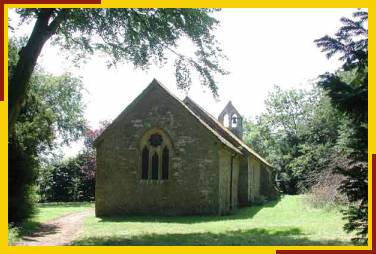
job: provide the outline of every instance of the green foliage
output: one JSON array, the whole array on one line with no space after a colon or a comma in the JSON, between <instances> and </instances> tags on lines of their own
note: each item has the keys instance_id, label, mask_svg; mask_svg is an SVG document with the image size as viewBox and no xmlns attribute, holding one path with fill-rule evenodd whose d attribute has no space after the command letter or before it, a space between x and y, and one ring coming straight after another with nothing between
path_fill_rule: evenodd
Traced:
<instances>
[{"instance_id":1,"label":"green foliage","mask_svg":"<svg viewBox=\"0 0 376 254\"><path fill-rule=\"evenodd\" d=\"M251 145L255 150L271 161L277 171L278 185L284 192L293 194L309 190L317 201L330 203L343 202L349 202L348 209L343 211L348 222L343 229L349 232L356 231L357 235L353 239L356 243L367 244L368 214L368 181L367 177L368 171L367 159L368 154L368 31L364 24L367 20L367 12L359 11L354 14L354 20L342 18L344 24L336 34L334 38L327 36L315 41L330 58L335 54L340 54L340 60L344 61L342 68L333 74L327 73L321 76L317 86L309 91L305 91L292 89L283 91L277 86L266 100L266 111L253 121L246 123L246 130L245 141Z\"/></svg>"},{"instance_id":2,"label":"green foliage","mask_svg":"<svg viewBox=\"0 0 376 254\"><path fill-rule=\"evenodd\" d=\"M35 200L35 181L38 174L38 169L43 158L51 153L56 146L61 143L67 143L77 139L84 130L85 122L83 117L82 84L80 80L68 74L56 77L39 70L35 73L30 81L30 87L16 123L12 131L9 136L9 177L8 181L9 187L9 221L14 222L19 222L30 217L32 213ZM10 40L9 43L10 52L9 57L9 69L13 71L17 49L20 44L18 40Z\"/></svg>"},{"instance_id":3,"label":"green foliage","mask_svg":"<svg viewBox=\"0 0 376 254\"><path fill-rule=\"evenodd\" d=\"M9 163L8 170L8 222L18 222L31 217L35 213L34 204L36 201L35 188L33 184L36 178L36 169L38 165L38 161L35 156L27 153L19 144L17 140L11 139L8 144L8 155L9 153L8 162Z\"/></svg>"},{"instance_id":4,"label":"green foliage","mask_svg":"<svg viewBox=\"0 0 376 254\"><path fill-rule=\"evenodd\" d=\"M99 52L109 57L108 61L109 67L122 61L126 61L139 68L146 69L153 63L165 64L167 60L166 51L175 54L176 79L178 86L183 89L188 89L191 84L191 72L194 71L199 74L202 85L207 86L217 97L217 88L214 75L228 73L219 66L219 59L225 58L212 33L219 22L210 15L217 9L173 8L151 8L145 9L125 8L119 9L115 8L107 9L96 8L92 9L52 9L51 25L56 19L59 23L59 28L52 38L54 43L59 45L64 49L69 50L70 54L75 56L76 60L83 59L89 55ZM176 50L179 40L184 37L190 39L195 46L195 56L180 55ZM16 9L23 21L30 21L40 17L41 9Z\"/></svg>"},{"instance_id":5,"label":"green foliage","mask_svg":"<svg viewBox=\"0 0 376 254\"><path fill-rule=\"evenodd\" d=\"M21 46L18 44L20 44L20 40L16 40L15 38L10 38L8 42L8 78L10 78L13 74L14 69L19 59L18 50Z\"/></svg>"},{"instance_id":6,"label":"green foliage","mask_svg":"<svg viewBox=\"0 0 376 254\"><path fill-rule=\"evenodd\" d=\"M335 170L344 175L345 179L342 182L340 189L342 193L346 194L351 204L348 209L343 212L348 222L345 226L345 230L349 232L356 231L356 237L353 238L354 242L363 244L367 244L368 240L368 130L368 30L366 22L368 21L368 12L359 10L353 14L353 19L343 18L341 20L343 24L334 37L325 36L315 41L329 57L339 53L341 59L344 63L341 69L336 74L326 73L322 75L319 85L327 91L333 105L341 112L347 116L346 129L341 129L340 137L337 149L337 158L333 157L332 162L336 165Z\"/></svg>"},{"instance_id":7,"label":"green foliage","mask_svg":"<svg viewBox=\"0 0 376 254\"><path fill-rule=\"evenodd\" d=\"M245 141L251 145L256 151L267 158L271 162L275 168L277 176L277 184L282 191L286 193L293 194L307 190L316 183L316 179L312 176L324 168L328 160L338 135L337 129L340 124L338 112L331 106L330 101L323 91L314 86L311 90L283 90L277 85L265 101L266 108L266 112L257 117L254 122L250 121L246 122L245 127Z\"/></svg>"},{"instance_id":8,"label":"green foliage","mask_svg":"<svg viewBox=\"0 0 376 254\"><path fill-rule=\"evenodd\" d=\"M80 79L74 77L69 73L64 74L56 77L39 70L32 78L30 89L20 115L15 126L13 135L16 135L22 146L34 149L39 156L42 152L47 152L62 143L66 144L79 138L84 131L85 121L83 115L84 106L82 100L83 85ZM62 142L57 142L59 138Z\"/></svg>"},{"instance_id":9,"label":"green foliage","mask_svg":"<svg viewBox=\"0 0 376 254\"><path fill-rule=\"evenodd\" d=\"M78 157L56 162L52 165L48 165L43 170L44 173L40 175L38 182L39 190L42 202L47 202L56 201L60 202L83 201L89 201L94 200L94 192L95 178L88 179L82 169L83 165L82 164L83 161L79 155Z\"/></svg>"},{"instance_id":10,"label":"green foliage","mask_svg":"<svg viewBox=\"0 0 376 254\"><path fill-rule=\"evenodd\" d=\"M56 202L79 201L90 201L94 200L95 192L96 155L96 152L93 145L94 141L110 123L108 120L101 123L100 128L96 130L86 129L84 133L84 147L77 156L69 159L63 160L58 159L52 160L45 164L38 177L37 184L39 187L39 193L42 202Z\"/></svg>"},{"instance_id":11,"label":"green foliage","mask_svg":"<svg viewBox=\"0 0 376 254\"><path fill-rule=\"evenodd\" d=\"M268 152L271 145L272 145L273 141L271 137L271 133L268 125L266 121L263 120L265 119L260 117L254 121L250 120L245 120L243 121L244 131L243 138L245 142L246 143L250 145L257 153L264 157L268 157L269 152Z\"/></svg>"}]
</instances>

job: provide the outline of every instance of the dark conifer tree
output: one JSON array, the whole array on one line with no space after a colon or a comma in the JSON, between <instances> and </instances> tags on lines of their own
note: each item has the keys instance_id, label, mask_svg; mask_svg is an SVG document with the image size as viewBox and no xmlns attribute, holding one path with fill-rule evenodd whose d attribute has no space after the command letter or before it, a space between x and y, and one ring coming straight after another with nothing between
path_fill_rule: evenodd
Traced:
<instances>
[{"instance_id":1,"label":"dark conifer tree","mask_svg":"<svg viewBox=\"0 0 376 254\"><path fill-rule=\"evenodd\" d=\"M329 58L336 54L340 54L340 58L344 63L341 69L335 73L325 73L321 78L319 85L327 91L333 105L340 111L349 117L351 130L348 135L347 146L346 152L339 150L339 152L333 160L336 165L337 171L347 177L342 183L340 189L347 196L350 203L349 207L343 212L347 221L344 228L348 232L356 232L356 237L352 238L354 242L362 244L367 244L368 240L368 131L368 29L367 25L368 17L368 12L359 10L353 14L353 19L343 18L341 20L343 24L334 37L325 36L315 41L318 47L322 48ZM351 74L346 76L346 72Z\"/></svg>"}]
</instances>

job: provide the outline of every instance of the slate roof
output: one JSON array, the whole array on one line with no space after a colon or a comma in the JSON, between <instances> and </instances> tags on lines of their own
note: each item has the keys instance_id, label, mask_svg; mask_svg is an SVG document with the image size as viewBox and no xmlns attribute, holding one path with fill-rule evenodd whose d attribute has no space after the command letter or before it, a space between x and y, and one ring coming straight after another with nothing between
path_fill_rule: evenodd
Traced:
<instances>
[{"instance_id":1,"label":"slate roof","mask_svg":"<svg viewBox=\"0 0 376 254\"><path fill-rule=\"evenodd\" d=\"M100 136L98 136L94 142L95 147L100 140L104 138L109 129L111 129L119 120L124 115L137 103L154 87L158 87L164 90L167 94L173 98L193 116L204 127L212 134L223 144L235 152L242 155L247 155L251 154L257 158L262 162L267 165L271 167L271 165L264 159L250 148L242 141L230 131L226 128L215 118L203 109L191 99L187 97L182 101L174 95L164 86L160 82L154 79L146 89L121 113L119 115L102 133Z\"/></svg>"},{"instance_id":2,"label":"slate roof","mask_svg":"<svg viewBox=\"0 0 376 254\"><path fill-rule=\"evenodd\" d=\"M206 123L220 135L232 144L237 147L241 150L243 154L248 155L246 154L251 154L262 162L271 167L273 167L265 159L248 146L240 139L234 134L219 122L216 118L206 111L196 103L192 99L187 96L183 101L188 107Z\"/></svg>"}]
</instances>

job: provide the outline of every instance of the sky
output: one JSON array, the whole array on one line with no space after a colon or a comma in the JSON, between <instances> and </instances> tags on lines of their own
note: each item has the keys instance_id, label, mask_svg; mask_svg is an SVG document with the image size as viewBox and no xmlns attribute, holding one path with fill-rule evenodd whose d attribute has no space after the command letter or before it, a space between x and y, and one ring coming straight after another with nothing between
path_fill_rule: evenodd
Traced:
<instances>
[{"instance_id":1,"label":"sky","mask_svg":"<svg viewBox=\"0 0 376 254\"><path fill-rule=\"evenodd\" d=\"M154 77L181 99L187 95L214 116L218 115L230 99L244 118L253 118L261 113L265 109L264 101L274 85L280 85L283 89L296 88L308 88L320 74L336 70L342 64L335 58L328 59L312 41L326 35L333 35L341 25L340 18L344 16L349 18L356 9L298 9L223 9L214 16L221 22L214 33L228 59L222 63L229 75L216 77L219 93L219 99L215 100L209 90L201 86L198 79L193 79L193 85L188 93L177 89L173 65L173 59L163 67L153 66L147 71L136 69L130 64L120 64L115 68L108 69L104 57L95 55L85 63L77 67L66 57L67 52L61 52L57 46L46 44L38 61L39 65L49 72L58 75L68 71L82 78L86 91L84 95L84 100L86 104L85 116L91 128L97 128L102 120L112 120L132 102L150 83ZM14 36L29 35L33 24L17 26L16 31L9 34ZM66 156L74 155L80 148L82 144L78 143L64 149ZM185 52L192 50L191 44L184 38L178 46L178 51ZM18 20L14 12L10 11L9 15L15 25Z\"/></svg>"}]
</instances>

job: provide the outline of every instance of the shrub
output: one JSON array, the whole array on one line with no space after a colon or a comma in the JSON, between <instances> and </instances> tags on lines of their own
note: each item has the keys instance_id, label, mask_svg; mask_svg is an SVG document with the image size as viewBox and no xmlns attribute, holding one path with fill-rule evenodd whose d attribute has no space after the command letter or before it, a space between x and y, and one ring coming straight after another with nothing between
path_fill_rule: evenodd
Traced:
<instances>
[{"instance_id":1,"label":"shrub","mask_svg":"<svg viewBox=\"0 0 376 254\"><path fill-rule=\"evenodd\" d=\"M15 139L10 139L8 146L9 155L8 160L9 165L8 170L8 222L13 222L18 223L30 217L34 214L35 210L34 204L37 199L34 182L36 177L36 173L35 169L38 162L35 158L26 152L24 150Z\"/></svg>"},{"instance_id":2,"label":"shrub","mask_svg":"<svg viewBox=\"0 0 376 254\"><path fill-rule=\"evenodd\" d=\"M318 207L335 206L339 204L343 204L347 202L346 196L340 193L339 187L344 179L345 177L342 175L334 173L330 170L325 170L315 175L316 182L311 188L309 192L309 201L314 207Z\"/></svg>"},{"instance_id":3,"label":"shrub","mask_svg":"<svg viewBox=\"0 0 376 254\"><path fill-rule=\"evenodd\" d=\"M38 180L39 186L39 190L42 202L60 202L83 201L90 201L94 200L95 184L95 174L89 174L86 169L87 159L85 155L81 154L76 157L61 161L56 162L51 165L47 165L42 171Z\"/></svg>"}]
</instances>

